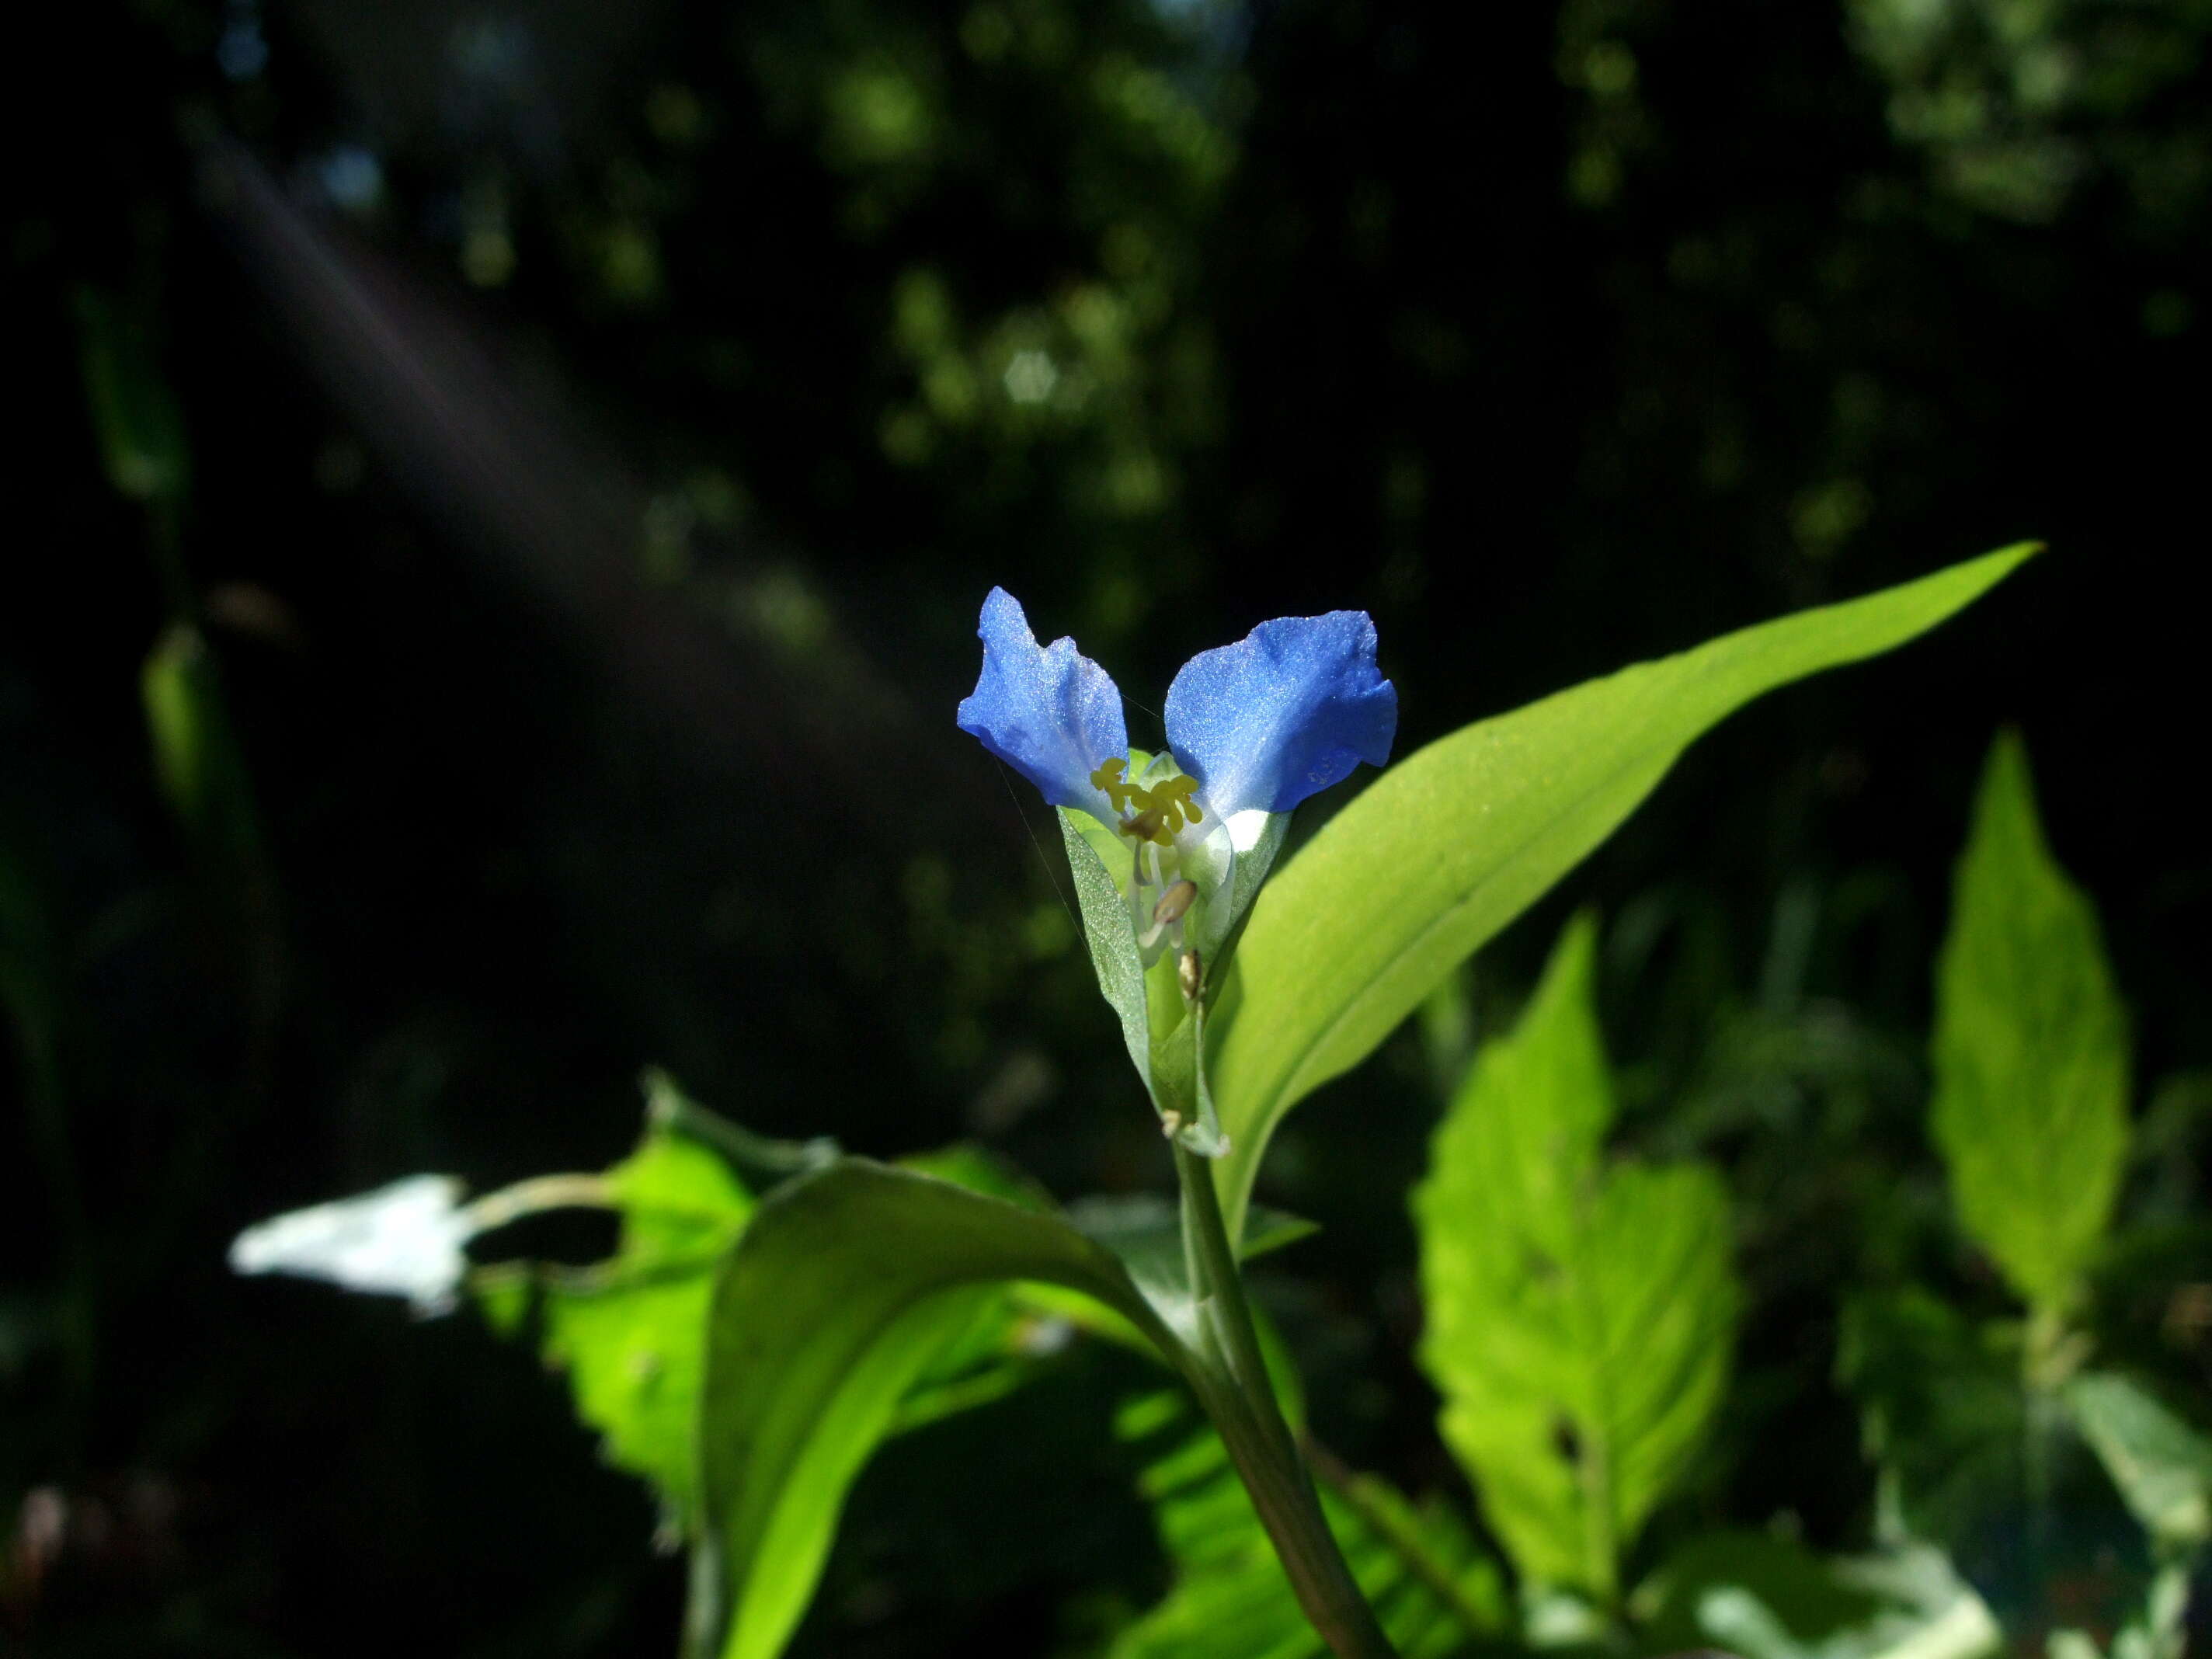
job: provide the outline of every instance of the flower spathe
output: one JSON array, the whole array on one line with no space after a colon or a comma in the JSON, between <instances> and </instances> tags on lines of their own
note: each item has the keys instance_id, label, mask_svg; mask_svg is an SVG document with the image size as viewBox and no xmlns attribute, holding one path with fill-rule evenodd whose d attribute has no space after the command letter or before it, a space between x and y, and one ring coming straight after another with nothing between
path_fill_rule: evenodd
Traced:
<instances>
[{"instance_id":1,"label":"flower spathe","mask_svg":"<svg viewBox=\"0 0 2212 1659\"><path fill-rule=\"evenodd\" d=\"M1041 647L1018 600L994 587L981 608L983 665L974 692L960 704L957 722L1059 807L1090 822L1085 837L1125 885L1128 922L1146 967L1175 950L1186 998L1195 1004L1204 963L1227 938L1279 842L1282 817L1306 798L1347 776L1358 763L1383 764L1395 733L1396 692L1376 665L1376 630L1364 611L1266 621L1237 643L1198 653L1177 672L1164 702L1165 750L1157 754L1130 749L1121 694L1109 676L1064 637ZM1132 1055L1153 1080L1133 1036Z\"/></svg>"}]
</instances>

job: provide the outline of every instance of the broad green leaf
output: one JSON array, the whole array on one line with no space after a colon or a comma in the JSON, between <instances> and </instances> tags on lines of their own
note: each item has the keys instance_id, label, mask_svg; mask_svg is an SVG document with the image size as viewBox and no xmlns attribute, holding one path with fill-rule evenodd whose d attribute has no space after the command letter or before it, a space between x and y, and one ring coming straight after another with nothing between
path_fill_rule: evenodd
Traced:
<instances>
[{"instance_id":1,"label":"broad green leaf","mask_svg":"<svg viewBox=\"0 0 2212 1659\"><path fill-rule=\"evenodd\" d=\"M2186 1550L2212 1541L2212 1441L2132 1381L2112 1373L2090 1373L2076 1377L2063 1389L2064 1401L2079 1430L2094 1448L2128 1506L2156 1542L2170 1549Z\"/></svg>"},{"instance_id":2,"label":"broad green leaf","mask_svg":"<svg viewBox=\"0 0 2212 1659\"><path fill-rule=\"evenodd\" d=\"M623 1218L616 1264L636 1267L659 1267L718 1255L741 1231L755 1205L726 1160L704 1146L681 1135L649 1129L635 1152L607 1170L607 1186Z\"/></svg>"},{"instance_id":3,"label":"broad green leaf","mask_svg":"<svg viewBox=\"0 0 2212 1659\"><path fill-rule=\"evenodd\" d=\"M1003 1282L1035 1279L1079 1291L1105 1304L1170 1354L1180 1346L1112 1252L1060 1219L923 1175L850 1158L789 1183L763 1200L740 1244L725 1258L713 1299L701 1428L705 1533L696 1557L690 1650L732 1659L768 1659L780 1651L811 1598L849 1483L893 1423L901 1396Z\"/></svg>"},{"instance_id":4,"label":"broad green leaf","mask_svg":"<svg viewBox=\"0 0 2212 1659\"><path fill-rule=\"evenodd\" d=\"M1961 1222L2025 1299L2042 1308L2069 1302L2107 1225L2127 1158L2130 1057L2126 1019L2106 961L2094 909L2051 858L2038 822L2025 750L2016 733L2004 733L1993 747L1984 772L1968 843L1956 871L1952 926L1937 963L1932 1130L1946 1160Z\"/></svg>"},{"instance_id":5,"label":"broad green leaf","mask_svg":"<svg viewBox=\"0 0 2212 1659\"><path fill-rule=\"evenodd\" d=\"M548 1363L567 1370L579 1418L600 1433L608 1462L651 1483L672 1529L689 1533L696 1524L697 1413L704 1360L706 1322L716 1264L745 1225L754 1203L720 1158L692 1140L651 1127L635 1152L607 1171L607 1188L623 1218L616 1255L586 1270L545 1270L534 1275L542 1297L541 1349ZM478 1284L477 1293L494 1324L513 1330L521 1314L518 1290L533 1276L526 1269Z\"/></svg>"},{"instance_id":6,"label":"broad green leaf","mask_svg":"<svg viewBox=\"0 0 2212 1659\"><path fill-rule=\"evenodd\" d=\"M1593 1004L1595 927L1584 916L1569 926L1517 1030L1480 1051L1435 1135L1430 1174L1413 1195L1427 1321L1420 1358L1443 1397L1443 1437L1474 1476L1486 1518L1526 1577L1613 1600L1619 1559L1700 1445L1724 1392L1738 1301L1726 1194L1715 1174L1700 1167L1605 1166L1601 1143L1615 1108Z\"/></svg>"},{"instance_id":7,"label":"broad green leaf","mask_svg":"<svg viewBox=\"0 0 2212 1659\"><path fill-rule=\"evenodd\" d=\"M1125 1437L1159 1447L1142 1481L1176 1577L1166 1598L1118 1635L1108 1659L1206 1659L1214 1655L1270 1659L1327 1659L1328 1648L1300 1609L1286 1576L1218 1436L1198 1418L1185 1395L1146 1396L1123 1411L1121 1425ZM1501 1575L1462 1520L1439 1502L1417 1506L1379 1479L1343 1472L1323 1462L1322 1509L1356 1577L1403 1659L1439 1659L1505 1630L1510 1615Z\"/></svg>"},{"instance_id":8,"label":"broad green leaf","mask_svg":"<svg viewBox=\"0 0 2212 1659\"><path fill-rule=\"evenodd\" d=\"M756 1207L719 1146L733 1133L765 1168L820 1169L820 1149L769 1141L692 1108L681 1133L669 1108L672 1082L648 1073L648 1131L635 1153L606 1172L605 1188L623 1218L617 1254L589 1268L494 1268L476 1274L472 1288L489 1320L506 1334L520 1334L533 1298L542 1310L541 1346L547 1361L568 1372L580 1419L601 1433L608 1462L647 1480L659 1498L672 1533L695 1531L699 1407L714 1274ZM893 1430L900 1431L1006 1395L1035 1373L1028 1349L1037 1316L1004 1291L977 1298L964 1325L951 1322L897 1405ZM956 1183L1036 1206L1043 1199L985 1153L958 1146L914 1158L912 1164ZM702 1128L716 1136L714 1149L690 1137Z\"/></svg>"},{"instance_id":9,"label":"broad green leaf","mask_svg":"<svg viewBox=\"0 0 2212 1659\"><path fill-rule=\"evenodd\" d=\"M1231 1148L1217 1171L1232 1231L1240 1220L1259 1162L1279 1121L1304 1095L1364 1060L1449 969L1504 927L1614 830L1698 735L1762 693L1820 671L1883 653L1930 629L1978 598L2035 550L2023 544L1855 601L1813 610L1735 633L1681 654L1638 665L1442 738L1388 770L1331 820L1258 895L1209 1024L1208 1081Z\"/></svg>"},{"instance_id":10,"label":"broad green leaf","mask_svg":"<svg viewBox=\"0 0 2212 1659\"><path fill-rule=\"evenodd\" d=\"M605 1462L648 1481L659 1501L668 1531L688 1534L696 1524L696 1407L701 1389L706 1315L712 1286L712 1263L703 1261L687 1268L606 1271L544 1284L542 1351L548 1363L567 1371L578 1418L600 1433Z\"/></svg>"}]
</instances>

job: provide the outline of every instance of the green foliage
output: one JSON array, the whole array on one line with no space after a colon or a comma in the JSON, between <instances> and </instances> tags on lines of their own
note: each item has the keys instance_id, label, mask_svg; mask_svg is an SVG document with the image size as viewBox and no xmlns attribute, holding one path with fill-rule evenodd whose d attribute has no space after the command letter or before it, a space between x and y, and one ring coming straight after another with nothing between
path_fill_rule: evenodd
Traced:
<instances>
[{"instance_id":1,"label":"green foliage","mask_svg":"<svg viewBox=\"0 0 2212 1659\"><path fill-rule=\"evenodd\" d=\"M1126 890L1133 861L1128 844L1089 815L1059 808L1057 812L1097 983L1119 1018L1126 1047L1158 1110L1190 1126L1183 1138L1194 1149L1209 1156L1218 1149L1218 1123L1206 1078L1200 1069L1197 1026L1205 1012L1184 996L1175 953L1166 951L1146 970L1131 927ZM1194 940L1212 975L1223 972L1233 958L1237 927L1281 847L1290 821L1288 814L1273 814L1253 847L1237 856L1229 884Z\"/></svg>"},{"instance_id":2,"label":"green foliage","mask_svg":"<svg viewBox=\"0 0 2212 1659\"><path fill-rule=\"evenodd\" d=\"M1960 1219L2022 1297L2038 1307L2058 1309L2071 1299L2109 1221L2127 1158L2130 1060L2125 1016L2105 959L2094 908L2051 859L2037 820L2025 750L2016 734L2004 734L1991 750L1955 884L1953 923L1938 962L1932 1129L1948 1164Z\"/></svg>"},{"instance_id":3,"label":"green foliage","mask_svg":"<svg viewBox=\"0 0 2212 1659\"><path fill-rule=\"evenodd\" d=\"M2090 1373L2073 1378L2063 1393L2075 1425L2097 1453L2124 1499L2154 1540L2165 1551L2190 1552L2212 1542L2212 1439L2179 1417L2139 1383L2114 1373Z\"/></svg>"},{"instance_id":4,"label":"green foliage","mask_svg":"<svg viewBox=\"0 0 2212 1659\"><path fill-rule=\"evenodd\" d=\"M214 659L198 629L181 622L167 629L144 661L141 678L142 697L157 777L178 822L203 855L233 874L252 870L260 857L260 830L247 773L224 699Z\"/></svg>"},{"instance_id":5,"label":"green foliage","mask_svg":"<svg viewBox=\"0 0 2212 1659\"><path fill-rule=\"evenodd\" d=\"M718 1277L708 1332L708 1354L702 1419L705 1531L696 1557L689 1650L729 1659L767 1659L780 1650L811 1597L847 1488L890 1426L902 1398L946 1345L959 1341L1000 1282L1036 1279L1099 1299L1168 1351L1175 1343L1116 1256L1062 1220L927 1176L850 1158L792 1182L767 1198Z\"/></svg>"},{"instance_id":6,"label":"green foliage","mask_svg":"<svg viewBox=\"0 0 2212 1659\"><path fill-rule=\"evenodd\" d=\"M86 287L75 295L82 382L109 482L120 495L143 502L173 501L184 496L190 482L190 456L184 422L173 391L155 356L144 318L110 295Z\"/></svg>"},{"instance_id":7,"label":"green foliage","mask_svg":"<svg viewBox=\"0 0 2212 1659\"><path fill-rule=\"evenodd\" d=\"M2158 1562L2138 1607L2109 1644L2113 1659L2181 1659L2187 1650L2187 1617L2191 1578L2212 1541L2212 1441L2131 1378L2108 1372L2078 1376L2062 1394L2071 1420L2095 1452L2122 1498L2151 1540ZM2054 1659L2091 1659L2098 1647L2086 1632L2070 1630L2055 1632L2046 1649Z\"/></svg>"},{"instance_id":8,"label":"green foliage","mask_svg":"<svg viewBox=\"0 0 2212 1659\"><path fill-rule=\"evenodd\" d=\"M744 1226L753 1205L723 1160L698 1144L653 1130L631 1156L608 1171L608 1185L623 1216L620 1243L613 1258L583 1273L551 1278L544 1287L542 1348L547 1360L568 1370L579 1417L600 1432L609 1462L652 1483L672 1527L689 1534L696 1525L697 1411L704 1364L706 1319L715 1265Z\"/></svg>"},{"instance_id":9,"label":"green foliage","mask_svg":"<svg viewBox=\"0 0 2212 1659\"><path fill-rule=\"evenodd\" d=\"M1890 649L1939 623L1999 581L2034 550L2022 545L1855 601L1808 611L1732 634L1685 653L1632 667L1447 736L1395 765L1327 824L1258 896L1209 1030L1208 1079L1231 1148L1220 1164L1219 1182L1234 1235L1267 1144L1279 1121L1304 1095L1363 1060L1452 967L1497 933L1607 836L1656 785L1690 742L1739 707L1788 682Z\"/></svg>"},{"instance_id":10,"label":"green foliage","mask_svg":"<svg viewBox=\"0 0 2212 1659\"><path fill-rule=\"evenodd\" d=\"M1300 1609L1285 1571L1218 1435L1194 1417L1185 1396L1175 1392L1133 1401L1121 1418L1125 1437L1160 1447L1143 1477L1164 1552L1174 1565L1175 1578L1167 1597L1118 1635L1109 1659L1194 1659L1201 1655L1267 1656L1268 1659L1324 1659L1329 1650ZM1391 1640L1405 1659L1437 1659L1504 1632L1510 1611L1501 1575L1461 1519L1440 1501L1417 1505L1378 1478L1347 1474L1319 1459L1328 1479L1321 1497L1332 1530Z\"/></svg>"},{"instance_id":11,"label":"green foliage","mask_svg":"<svg viewBox=\"0 0 2212 1659\"><path fill-rule=\"evenodd\" d=\"M1089 815L1056 810L1096 977L1102 993L1120 1019L1125 1047L1148 1091L1157 1093L1145 968L1128 918L1127 901L1122 889L1129 862L1128 853Z\"/></svg>"},{"instance_id":12,"label":"green foliage","mask_svg":"<svg viewBox=\"0 0 2212 1659\"><path fill-rule=\"evenodd\" d=\"M2187 95L2203 51L2204 14L2191 6L2130 7L2124 27L2093 0L2048 0L2029 6L1990 0L1851 0L1850 34L1861 56L1888 86L1887 121L1897 139L1924 154L1936 185L1962 202L2005 220L2047 224L2106 177L2117 185L2142 220L2152 225L2183 223L2203 212L2212 144Z\"/></svg>"},{"instance_id":13,"label":"green foliage","mask_svg":"<svg viewBox=\"0 0 2212 1659\"><path fill-rule=\"evenodd\" d=\"M1823 1559L1792 1540L1767 1534L1732 1532L1695 1537L1677 1550L1632 1597L1638 1650L1662 1654L1715 1648L1754 1659L1895 1659L1939 1655L1961 1659L1996 1649L2001 1633L1988 1607L1932 1546L1909 1546L1864 1559Z\"/></svg>"},{"instance_id":14,"label":"green foliage","mask_svg":"<svg viewBox=\"0 0 2212 1659\"><path fill-rule=\"evenodd\" d=\"M2024 1449L2030 1426L2021 1380L2017 1327L1976 1325L1948 1303L1921 1288L1909 1287L1888 1292L1861 1292L1845 1302L1839 1324L1838 1376L1861 1405L1864 1449L1883 1471L1888 1499L1907 1527L1920 1535L1943 1540L1963 1538L1987 1516L2023 1510L2029 1501Z\"/></svg>"},{"instance_id":15,"label":"green foliage","mask_svg":"<svg viewBox=\"0 0 2212 1659\"><path fill-rule=\"evenodd\" d=\"M1475 1479L1486 1518L1526 1577L1615 1601L1620 1560L1655 1507L1679 1480L1711 1425L1725 1388L1738 1304L1726 1193L1710 1169L1605 1166L1602 1145L1615 1105L1593 1004L1595 926L1585 916L1569 926L1517 1030L1480 1051L1435 1136L1430 1174L1413 1196L1428 1321L1420 1357L1443 1395L1442 1432Z\"/></svg>"}]
</instances>

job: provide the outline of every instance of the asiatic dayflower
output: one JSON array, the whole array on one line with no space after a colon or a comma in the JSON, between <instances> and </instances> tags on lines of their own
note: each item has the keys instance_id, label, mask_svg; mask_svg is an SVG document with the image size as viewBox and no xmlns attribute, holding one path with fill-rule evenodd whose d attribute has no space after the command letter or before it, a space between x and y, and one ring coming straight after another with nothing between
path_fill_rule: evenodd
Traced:
<instances>
[{"instance_id":1,"label":"asiatic dayflower","mask_svg":"<svg viewBox=\"0 0 2212 1659\"><path fill-rule=\"evenodd\" d=\"M1203 1153L1223 1150L1196 1066L1206 974L1252 898L1279 847L1289 814L1302 800L1346 777L1361 760L1380 767L1388 758L1397 720L1396 690L1376 667L1376 628L1364 611L1266 621L1237 643L1198 653L1176 674L1164 703L1165 749L1155 753L1130 747L1121 694L1110 677L1065 637L1040 647L1017 599L994 587L981 607L982 668L974 693L960 704L957 722L1060 808L1073 861L1088 847L1123 902L1108 908L1085 902L1085 923L1103 991L1121 1013L1126 1040L1169 1130ZM1179 1033L1187 1017L1190 1037L1163 1064L1166 1044Z\"/></svg>"}]
</instances>

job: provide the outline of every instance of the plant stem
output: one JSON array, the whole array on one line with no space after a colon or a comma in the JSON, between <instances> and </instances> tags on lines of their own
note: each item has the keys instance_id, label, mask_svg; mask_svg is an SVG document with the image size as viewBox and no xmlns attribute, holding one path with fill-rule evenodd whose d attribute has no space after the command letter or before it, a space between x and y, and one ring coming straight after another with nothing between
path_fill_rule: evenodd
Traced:
<instances>
[{"instance_id":1,"label":"plant stem","mask_svg":"<svg viewBox=\"0 0 2212 1659\"><path fill-rule=\"evenodd\" d=\"M1261 1353L1236 1258L1226 1235L1210 1162L1176 1143L1174 1152L1181 1189L1183 1232L1203 1354L1190 1379L1248 1489L1304 1612L1340 1659L1395 1659L1395 1653L1337 1546L1291 1431L1281 1413Z\"/></svg>"},{"instance_id":2,"label":"plant stem","mask_svg":"<svg viewBox=\"0 0 2212 1659\"><path fill-rule=\"evenodd\" d=\"M616 1200L605 1177L597 1174L556 1174L528 1178L476 1199L465 1210L476 1232L489 1231L527 1216L557 1208L580 1207L613 1208Z\"/></svg>"},{"instance_id":3,"label":"plant stem","mask_svg":"<svg viewBox=\"0 0 2212 1659\"><path fill-rule=\"evenodd\" d=\"M658 1068L647 1071L645 1081L649 1097L648 1119L656 1127L671 1129L714 1147L740 1168L779 1177L804 1173L826 1166L840 1155L836 1142L823 1136L799 1143L781 1140L750 1131L686 1098Z\"/></svg>"}]
</instances>

